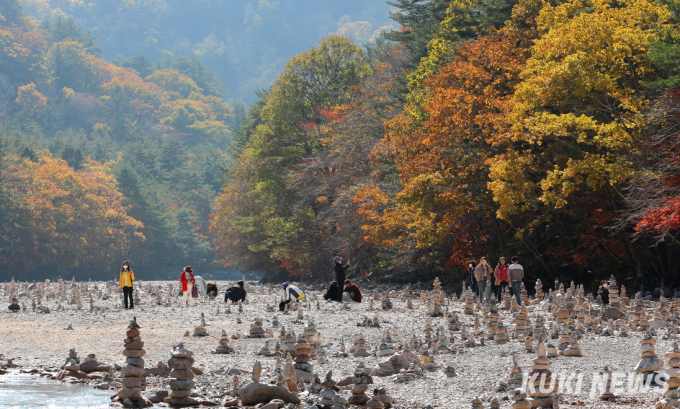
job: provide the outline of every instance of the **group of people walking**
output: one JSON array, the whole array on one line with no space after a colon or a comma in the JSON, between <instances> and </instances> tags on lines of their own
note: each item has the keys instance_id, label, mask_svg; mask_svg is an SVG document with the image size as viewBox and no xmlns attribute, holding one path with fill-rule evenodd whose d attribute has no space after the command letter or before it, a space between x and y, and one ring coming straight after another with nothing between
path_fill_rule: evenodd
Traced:
<instances>
[{"instance_id":1,"label":"group of people walking","mask_svg":"<svg viewBox=\"0 0 680 409\"><path fill-rule=\"evenodd\" d=\"M491 291L500 303L502 293L504 288L510 287L511 295L514 295L518 304L521 305L520 293L521 289L521 284L524 277L524 272L523 268L519 263L518 257L513 256L509 265L505 257L501 257L498 263L493 270L486 257L482 257L478 264L474 259L467 262L466 270L464 274L467 274L467 284L472 290L478 298L480 305L484 300L487 283L491 283Z\"/></svg>"}]
</instances>

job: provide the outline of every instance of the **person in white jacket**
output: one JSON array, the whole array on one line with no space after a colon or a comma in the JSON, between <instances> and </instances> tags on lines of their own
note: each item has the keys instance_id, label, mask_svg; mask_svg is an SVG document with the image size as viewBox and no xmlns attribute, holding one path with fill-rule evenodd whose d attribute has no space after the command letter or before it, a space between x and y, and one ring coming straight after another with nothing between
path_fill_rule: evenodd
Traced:
<instances>
[{"instance_id":1,"label":"person in white jacket","mask_svg":"<svg viewBox=\"0 0 680 409\"><path fill-rule=\"evenodd\" d=\"M285 309L285 305L290 303L292 299L297 302L305 298L304 292L297 287L293 285L291 285L286 282L284 282L281 286L286 293L286 300L281 302L279 305L280 312Z\"/></svg>"}]
</instances>

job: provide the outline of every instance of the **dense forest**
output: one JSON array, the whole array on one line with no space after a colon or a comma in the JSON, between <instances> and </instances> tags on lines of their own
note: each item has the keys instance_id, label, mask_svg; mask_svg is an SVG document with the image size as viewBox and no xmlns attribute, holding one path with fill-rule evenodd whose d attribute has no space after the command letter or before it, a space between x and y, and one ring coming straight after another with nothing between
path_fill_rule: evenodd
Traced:
<instances>
[{"instance_id":1,"label":"dense forest","mask_svg":"<svg viewBox=\"0 0 680 409\"><path fill-rule=\"evenodd\" d=\"M90 32L84 31L71 19L63 18L38 24L24 14L18 0L2 0L0 11L0 174L0 259L4 276L17 278L71 276L99 278L110 276L126 258L145 277L165 277L190 264L198 271L214 268L208 217L224 176L219 167L228 165L231 130L238 126L232 108L220 96L221 84L199 60L179 57L145 71L115 65L101 58L98 41Z\"/></svg>"},{"instance_id":2,"label":"dense forest","mask_svg":"<svg viewBox=\"0 0 680 409\"><path fill-rule=\"evenodd\" d=\"M418 281L440 276L446 284L458 282L466 259L518 255L530 279L574 281L588 285L613 274L629 288L678 285L678 234L680 227L680 162L677 127L680 123L680 6L668 1L530 0L395 0L386 6L395 29L376 29L343 17L334 34L324 33L285 63L273 83L257 83L253 104L246 110L227 103L223 91L240 87L244 77L225 78L212 73L215 61L202 54L167 53L161 57L134 45L142 54L102 50L135 21L115 2L62 2L78 20L54 11L58 1L2 0L0 11L0 260L5 274L24 278L55 275L105 276L124 258L150 275L167 276L186 263L208 271L215 261L232 269L264 271L269 278L323 279L330 276L333 256L340 254L352 260L352 277L369 280ZM162 19L177 14L175 2L124 2ZM191 5L201 12L226 5L220 2L198 1ZM256 74L257 58L245 57L249 63L230 65ZM21 6L48 13L42 20L27 17ZM288 7L286 2L259 2L262 7ZM124 21L105 34L104 22ZM78 24L81 19L98 28L96 34ZM148 11L151 3L168 5L163 11ZM183 35L167 32L168 45ZM223 16L210 19L213 29ZM328 15L343 10L334 4ZM285 39L287 30L275 27Z\"/></svg>"},{"instance_id":3,"label":"dense forest","mask_svg":"<svg viewBox=\"0 0 680 409\"><path fill-rule=\"evenodd\" d=\"M249 111L238 134L239 153L213 216L216 249L224 263L261 269L282 276L329 277L331 257L340 253L354 261L353 276L374 280L414 281L430 279L437 275L452 283L459 281L465 260L487 256L495 263L500 256L518 255L529 279L542 278L544 282L575 280L588 286L614 273L629 288L678 285L678 233L680 223L678 158L679 56L678 4L672 2L639 0L476 1L394 0L392 17L401 28L384 34L383 41L362 49L341 38L332 37L291 59L280 76Z\"/></svg>"},{"instance_id":4,"label":"dense forest","mask_svg":"<svg viewBox=\"0 0 680 409\"><path fill-rule=\"evenodd\" d=\"M382 31L396 28L388 14L390 7L384 0L360 0L326 1L310 0L125 0L20 0L26 13L37 21L54 21L61 16L70 17L97 38L102 57L123 65L155 64L179 57L198 58L220 79L231 102L241 101L249 104L257 100L256 92L270 86L290 57L312 47L321 39L332 33L346 35L361 44L371 41ZM140 72L146 78L147 72Z\"/></svg>"}]
</instances>

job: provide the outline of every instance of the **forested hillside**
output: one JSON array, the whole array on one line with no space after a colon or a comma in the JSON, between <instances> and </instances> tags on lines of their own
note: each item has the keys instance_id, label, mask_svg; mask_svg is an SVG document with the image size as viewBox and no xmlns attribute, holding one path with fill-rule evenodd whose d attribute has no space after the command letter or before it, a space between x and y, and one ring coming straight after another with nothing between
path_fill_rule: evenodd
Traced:
<instances>
[{"instance_id":1,"label":"forested hillside","mask_svg":"<svg viewBox=\"0 0 680 409\"><path fill-rule=\"evenodd\" d=\"M172 275L189 263L199 272L215 268L215 261L232 269L261 271L271 278L329 278L335 254L352 260L350 276L371 280L418 281L440 276L446 284L459 282L465 260L488 256L494 265L500 256L519 255L530 283L536 278L592 284L613 274L629 288L679 285L680 179L678 132L680 105L680 6L664 0L557 0L543 3L530 0L395 0L387 5L380 2L236 2L3 0L0 4L0 262L5 276L106 276L123 258L150 277ZM247 109L227 102L224 91L250 94L255 102ZM397 27L381 35L380 25Z\"/></svg>"},{"instance_id":2,"label":"forested hillside","mask_svg":"<svg viewBox=\"0 0 680 409\"><path fill-rule=\"evenodd\" d=\"M139 64L139 58L152 65L177 57L198 58L222 80L228 97L251 104L256 98L255 92L271 85L290 57L313 46L321 39L333 32L349 36L360 44L375 38L377 32L392 23L387 14L391 7L383 0L354 0L332 1L304 0L237 0L233 1L211 0L92 0L84 1L62 0L20 0L26 11L35 20L54 21L61 15L75 18L80 25L97 37L104 58L126 65ZM135 56L138 61L130 61Z\"/></svg>"},{"instance_id":3,"label":"forested hillside","mask_svg":"<svg viewBox=\"0 0 680 409\"><path fill-rule=\"evenodd\" d=\"M228 164L228 146L236 121L231 107L218 96L221 85L201 62L180 57L168 61L166 65L143 72L117 66L100 57L100 45L94 37L67 18L40 25L24 15L18 0L4 0L0 9L0 170L0 260L4 276L21 278L62 276L109 277L126 258L140 274L140 278L174 275L185 265L194 265L196 271L214 268L209 233L209 216L223 176L218 166Z\"/></svg>"},{"instance_id":4,"label":"forested hillside","mask_svg":"<svg viewBox=\"0 0 680 409\"><path fill-rule=\"evenodd\" d=\"M242 146L214 216L215 243L224 263L303 277L330 277L333 256L340 253L352 260L354 276L405 281L444 277L450 282L458 281L466 259L488 256L495 264L500 256L519 255L528 277L591 284L614 273L628 287L678 284L678 99L678 10L676 3L644 0L475 1L397 0L392 16L402 28L384 35L393 42L363 50L336 36L291 59L275 83L251 109L238 136Z\"/></svg>"}]
</instances>

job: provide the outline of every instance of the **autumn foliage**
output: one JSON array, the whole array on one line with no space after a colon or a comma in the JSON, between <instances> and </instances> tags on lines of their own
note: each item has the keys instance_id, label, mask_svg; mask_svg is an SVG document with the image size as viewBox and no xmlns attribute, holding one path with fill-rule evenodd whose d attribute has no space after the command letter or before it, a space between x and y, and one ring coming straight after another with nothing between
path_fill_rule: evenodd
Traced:
<instances>
[{"instance_id":1,"label":"autumn foliage","mask_svg":"<svg viewBox=\"0 0 680 409\"><path fill-rule=\"evenodd\" d=\"M129 206L117 188L117 183L111 175L93 165L76 173L64 160L45 155L37 162L8 157L4 160L12 163L1 171L0 178L13 181L14 198L10 208L3 209L14 214L13 224L2 234L12 242L5 245L0 255L2 263L10 269L16 278L27 278L30 272L40 269L46 269L65 276L88 268L92 275L100 275L115 266L116 262L146 239L140 231L143 225L127 213Z\"/></svg>"},{"instance_id":2,"label":"autumn foliage","mask_svg":"<svg viewBox=\"0 0 680 409\"><path fill-rule=\"evenodd\" d=\"M152 65L146 57L116 59L120 66L102 58L95 35L81 29L74 20L60 13L42 21L35 21L24 15L19 0L0 1L0 189L3 197L0 204L0 280L15 277L38 279L62 277L111 277L120 262L127 259L144 278L166 277L187 264L197 269L212 269L214 259L208 226L213 202L221 187L221 166L227 166L230 136L234 126L233 109L220 95L220 85L200 61L183 58L169 58Z\"/></svg>"},{"instance_id":3,"label":"autumn foliage","mask_svg":"<svg viewBox=\"0 0 680 409\"><path fill-rule=\"evenodd\" d=\"M680 216L678 189L676 95L658 95L678 77L668 60L677 61L677 17L673 8L645 0L608 1L570 0L547 2L522 1L481 5L476 2L398 1L395 16L405 27L386 36L398 42L374 64L375 73L356 87L351 100L319 111L325 121L300 123L307 135L318 135L319 145L305 156L285 163L288 176L277 181L292 198L290 207L305 212L300 222L289 226L285 244L272 240L257 248L259 264L268 258L296 261L278 267L292 273L321 270L335 253L362 260L366 275L405 281L441 275L455 282L465 259L519 255L529 276L591 283L614 272L630 287L642 284L645 276L671 283L677 262L669 253L677 249ZM354 144L367 143L357 152L370 160L360 165L349 157L334 165L332 159ZM233 185L243 188L253 181L242 155L233 174ZM216 229L218 246L243 244L243 233ZM239 220L251 222L274 214L257 213L240 206ZM232 262L248 264L254 247L242 247ZM234 212L218 201L219 220L228 220ZM225 192L247 201L255 198L246 190ZM355 213L336 214L328 218L330 209L342 207ZM365 139L362 129L371 129L371 138ZM386 87L384 93L376 92L377 83ZM260 117L262 127L269 126L267 117ZM262 160L276 160L270 152ZM266 227L249 234L265 234ZM661 192L649 196L649 187ZM365 123L356 128L356 117Z\"/></svg>"}]
</instances>

